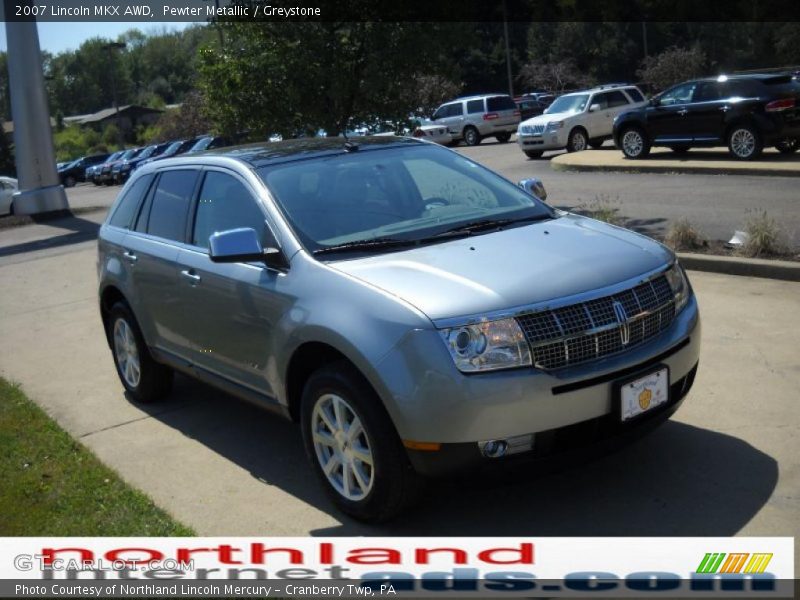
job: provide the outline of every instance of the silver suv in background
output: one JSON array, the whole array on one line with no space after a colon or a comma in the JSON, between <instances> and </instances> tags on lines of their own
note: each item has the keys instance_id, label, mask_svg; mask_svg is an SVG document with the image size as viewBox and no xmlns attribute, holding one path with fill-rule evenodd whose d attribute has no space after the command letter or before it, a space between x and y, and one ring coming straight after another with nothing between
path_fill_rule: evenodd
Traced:
<instances>
[{"instance_id":1,"label":"silver suv in background","mask_svg":"<svg viewBox=\"0 0 800 600\"><path fill-rule=\"evenodd\" d=\"M357 139L316 138L240 147L150 163L135 170L98 233L99 304L106 335L120 379L132 400L152 403L168 394L175 369L299 422L310 464L336 504L345 512L365 520L381 520L398 513L416 496L423 476L498 469L521 462L535 462L584 449L590 457L615 438L626 439L667 419L678 407L693 384L701 345L698 306L683 270L669 248L636 233L549 207L540 181L531 179L516 185L457 152L412 138L365 137Z\"/></svg>"},{"instance_id":2,"label":"silver suv in background","mask_svg":"<svg viewBox=\"0 0 800 600\"><path fill-rule=\"evenodd\" d=\"M430 120L437 124L446 126L454 142L463 140L466 145L472 146L480 144L485 137L495 137L499 142L504 143L508 142L515 131L520 121L520 111L513 99L509 95L495 94L463 97L446 103L437 108Z\"/></svg>"},{"instance_id":3,"label":"silver suv in background","mask_svg":"<svg viewBox=\"0 0 800 600\"><path fill-rule=\"evenodd\" d=\"M530 158L538 158L546 151L566 148L568 152L582 151L589 147L598 148L607 140L612 138L614 118L624 111L646 105L645 97L635 85L612 84L586 90L569 93L558 97L542 114L526 120L519 124L517 132L517 142L524 153Z\"/></svg>"}]
</instances>

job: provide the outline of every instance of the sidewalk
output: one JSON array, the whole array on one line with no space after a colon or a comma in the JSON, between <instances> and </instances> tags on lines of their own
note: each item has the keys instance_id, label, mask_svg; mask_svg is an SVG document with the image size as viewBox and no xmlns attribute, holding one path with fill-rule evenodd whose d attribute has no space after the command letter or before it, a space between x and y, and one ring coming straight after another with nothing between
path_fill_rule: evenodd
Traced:
<instances>
[{"instance_id":1,"label":"sidewalk","mask_svg":"<svg viewBox=\"0 0 800 600\"><path fill-rule=\"evenodd\" d=\"M694 149L683 155L678 155L666 148L654 148L646 159L631 160L624 157L623 153L612 146L606 145L602 149L571 153L566 153L553 157L550 163L553 169L563 171L598 171L652 173L690 173L780 176L800 176L800 154L784 155L773 149L766 149L758 161L742 161L733 159L725 148L701 149Z\"/></svg>"},{"instance_id":2,"label":"sidewalk","mask_svg":"<svg viewBox=\"0 0 800 600\"><path fill-rule=\"evenodd\" d=\"M796 332L800 330L800 284L693 272L691 277L703 314L703 350L695 388L675 418L647 438L619 452L571 470L530 480L521 472L518 483L497 487L477 482L437 483L417 511L378 528L347 520L333 509L309 468L296 426L184 377L176 377L175 393L163 404L137 407L124 398L101 327L96 298L96 253L93 242L76 242L53 254L46 250L16 254L14 262L0 262L0 374L22 385L27 394L125 480L151 496L157 504L204 535L800 535L800 443L796 437L800 416L796 408L796 392L800 385Z\"/></svg>"}]
</instances>

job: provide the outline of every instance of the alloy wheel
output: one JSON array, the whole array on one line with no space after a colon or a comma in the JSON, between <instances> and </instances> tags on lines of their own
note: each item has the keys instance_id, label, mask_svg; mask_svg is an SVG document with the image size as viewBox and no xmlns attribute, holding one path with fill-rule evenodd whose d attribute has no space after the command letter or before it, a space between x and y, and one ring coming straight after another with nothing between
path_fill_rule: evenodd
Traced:
<instances>
[{"instance_id":1,"label":"alloy wheel","mask_svg":"<svg viewBox=\"0 0 800 600\"><path fill-rule=\"evenodd\" d=\"M747 158L754 153L756 146L756 140L754 134L748 129L743 128L737 129L731 134L731 149L736 156L742 158Z\"/></svg>"},{"instance_id":2,"label":"alloy wheel","mask_svg":"<svg viewBox=\"0 0 800 600\"><path fill-rule=\"evenodd\" d=\"M578 131L573 134L572 141L572 147L574 151L579 152L585 150L587 146L587 139L585 135L580 131Z\"/></svg>"},{"instance_id":3,"label":"alloy wheel","mask_svg":"<svg viewBox=\"0 0 800 600\"><path fill-rule=\"evenodd\" d=\"M351 406L339 395L328 393L321 396L315 404L311 417L311 430L315 454L325 476L333 488L346 499L352 501L361 501L372 491L375 477L373 455L369 439L361 421Z\"/></svg>"},{"instance_id":4,"label":"alloy wheel","mask_svg":"<svg viewBox=\"0 0 800 600\"><path fill-rule=\"evenodd\" d=\"M638 156L642 151L644 147L644 141L641 133L634 129L625 132L622 139L623 150L627 156L634 157Z\"/></svg>"},{"instance_id":5,"label":"alloy wheel","mask_svg":"<svg viewBox=\"0 0 800 600\"><path fill-rule=\"evenodd\" d=\"M114 344L114 352L119 370L126 383L132 388L137 388L141 380L141 365L135 337L132 328L122 317L115 321L113 330Z\"/></svg>"}]
</instances>

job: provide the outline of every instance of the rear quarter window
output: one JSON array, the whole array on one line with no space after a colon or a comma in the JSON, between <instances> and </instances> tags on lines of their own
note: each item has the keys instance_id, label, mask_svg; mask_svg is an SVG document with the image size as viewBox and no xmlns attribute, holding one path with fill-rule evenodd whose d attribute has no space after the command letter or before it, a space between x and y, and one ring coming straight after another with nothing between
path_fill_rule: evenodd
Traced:
<instances>
[{"instance_id":1,"label":"rear quarter window","mask_svg":"<svg viewBox=\"0 0 800 600\"><path fill-rule=\"evenodd\" d=\"M625 90L630 98L631 98L632 102L636 103L644 101L644 98L637 88L629 88Z\"/></svg>"},{"instance_id":2,"label":"rear quarter window","mask_svg":"<svg viewBox=\"0 0 800 600\"><path fill-rule=\"evenodd\" d=\"M152 175L146 175L135 180L127 190L114 211L109 222L110 225L126 229L130 229L134 218L142 201L150 187L153 177Z\"/></svg>"},{"instance_id":3,"label":"rear quarter window","mask_svg":"<svg viewBox=\"0 0 800 600\"><path fill-rule=\"evenodd\" d=\"M467 113L470 114L480 113L484 112L484 104L483 99L478 99L476 100L472 100L467 102Z\"/></svg>"},{"instance_id":4,"label":"rear quarter window","mask_svg":"<svg viewBox=\"0 0 800 600\"><path fill-rule=\"evenodd\" d=\"M511 97L507 96L495 96L487 99L487 108L488 112L493 112L505 110L516 110L516 105Z\"/></svg>"}]
</instances>

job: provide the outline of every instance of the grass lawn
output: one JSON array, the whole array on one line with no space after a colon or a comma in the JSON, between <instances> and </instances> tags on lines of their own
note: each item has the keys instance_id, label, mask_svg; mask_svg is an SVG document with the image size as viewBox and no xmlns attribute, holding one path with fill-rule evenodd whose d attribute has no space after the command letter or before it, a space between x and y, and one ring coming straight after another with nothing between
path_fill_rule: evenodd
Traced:
<instances>
[{"instance_id":1,"label":"grass lawn","mask_svg":"<svg viewBox=\"0 0 800 600\"><path fill-rule=\"evenodd\" d=\"M127 485L117 474L105 466L88 450L63 430L37 406L24 395L20 388L0 378L0 536L194 536L195 532L173 519L143 494Z\"/></svg>"}]
</instances>

